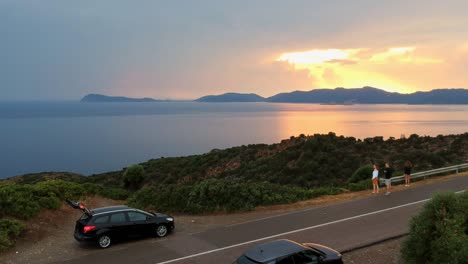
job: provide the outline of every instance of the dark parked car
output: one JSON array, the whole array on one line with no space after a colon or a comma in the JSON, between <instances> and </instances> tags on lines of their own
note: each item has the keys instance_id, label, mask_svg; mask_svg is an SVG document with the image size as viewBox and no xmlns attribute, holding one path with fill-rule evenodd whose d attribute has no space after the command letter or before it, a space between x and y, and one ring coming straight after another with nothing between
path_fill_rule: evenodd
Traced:
<instances>
[{"instance_id":1,"label":"dark parked car","mask_svg":"<svg viewBox=\"0 0 468 264\"><path fill-rule=\"evenodd\" d=\"M152 213L122 205L98 208L90 210L82 204L67 200L68 204L74 208L83 210L83 215L76 222L74 236L77 241L84 242L96 242L99 247L104 248L108 248L115 240L153 235L159 237L164 237L175 228L174 218L168 215L157 213Z\"/></svg>"},{"instance_id":2,"label":"dark parked car","mask_svg":"<svg viewBox=\"0 0 468 264\"><path fill-rule=\"evenodd\" d=\"M274 241L257 246L248 250L232 264L313 264L324 263L343 264L341 254L335 250L319 244L305 243L301 244L293 241L283 239Z\"/></svg>"}]
</instances>

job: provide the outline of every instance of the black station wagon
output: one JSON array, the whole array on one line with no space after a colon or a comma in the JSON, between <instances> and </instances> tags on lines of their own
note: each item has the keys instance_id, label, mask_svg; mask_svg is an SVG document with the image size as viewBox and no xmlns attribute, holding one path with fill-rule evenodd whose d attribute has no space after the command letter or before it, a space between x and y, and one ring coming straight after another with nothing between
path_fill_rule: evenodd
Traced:
<instances>
[{"instance_id":1,"label":"black station wagon","mask_svg":"<svg viewBox=\"0 0 468 264\"><path fill-rule=\"evenodd\" d=\"M122 205L98 208L90 210L80 203L67 200L67 202L72 208L83 210L83 215L76 222L74 234L75 239L80 242L95 242L101 248L108 248L114 241L134 237L152 236L163 237L175 229L174 218L168 215L157 213L151 213L141 210Z\"/></svg>"},{"instance_id":2,"label":"black station wagon","mask_svg":"<svg viewBox=\"0 0 468 264\"><path fill-rule=\"evenodd\" d=\"M310 243L305 243L301 244L293 241L282 239L263 244L255 247L248 250L232 264L317 264L321 263L338 264L342 264L342 258L340 253L332 249L322 245Z\"/></svg>"}]
</instances>

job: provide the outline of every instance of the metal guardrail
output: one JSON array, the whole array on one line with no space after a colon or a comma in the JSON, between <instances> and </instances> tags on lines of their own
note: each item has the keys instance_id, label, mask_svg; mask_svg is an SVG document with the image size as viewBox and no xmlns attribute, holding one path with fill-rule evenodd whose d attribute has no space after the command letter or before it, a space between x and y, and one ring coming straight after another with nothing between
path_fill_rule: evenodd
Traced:
<instances>
[{"instance_id":1,"label":"metal guardrail","mask_svg":"<svg viewBox=\"0 0 468 264\"><path fill-rule=\"evenodd\" d=\"M459 173L459 171L466 169L468 169L468 163L463 163L465 164L461 164L453 166L441 168L425 171L420 172L412 173L410 178L413 179L419 178L423 177L425 179L426 177L442 173L451 172ZM392 176L391 181L392 183L397 182L404 181L404 175L393 177ZM383 177L380 177L380 184L384 184L385 180Z\"/></svg>"}]
</instances>

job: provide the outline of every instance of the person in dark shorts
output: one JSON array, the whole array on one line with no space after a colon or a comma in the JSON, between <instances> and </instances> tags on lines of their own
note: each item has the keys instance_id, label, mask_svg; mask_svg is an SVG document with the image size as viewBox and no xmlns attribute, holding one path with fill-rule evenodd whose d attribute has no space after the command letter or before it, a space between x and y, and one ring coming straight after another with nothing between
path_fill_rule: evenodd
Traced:
<instances>
[{"instance_id":1,"label":"person in dark shorts","mask_svg":"<svg viewBox=\"0 0 468 264\"><path fill-rule=\"evenodd\" d=\"M393 168L391 168L389 162L385 163L384 173L386 186L386 191L385 195L389 195L390 194L391 186L391 180L393 172Z\"/></svg>"},{"instance_id":2,"label":"person in dark shorts","mask_svg":"<svg viewBox=\"0 0 468 264\"><path fill-rule=\"evenodd\" d=\"M409 160L407 161L406 162L404 168L405 184L406 187L409 187L410 185L410 180L411 170L413 166L411 162Z\"/></svg>"}]
</instances>

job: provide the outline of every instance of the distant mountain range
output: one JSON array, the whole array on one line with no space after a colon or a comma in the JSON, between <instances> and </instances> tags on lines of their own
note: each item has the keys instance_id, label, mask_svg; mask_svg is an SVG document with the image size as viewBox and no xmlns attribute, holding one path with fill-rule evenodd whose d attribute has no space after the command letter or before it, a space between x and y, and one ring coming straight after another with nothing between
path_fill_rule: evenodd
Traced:
<instances>
[{"instance_id":1,"label":"distant mountain range","mask_svg":"<svg viewBox=\"0 0 468 264\"><path fill-rule=\"evenodd\" d=\"M266 98L252 93L248 94L238 93L227 93L219 95L212 95L204 96L195 100L197 102L215 102L219 103L234 102L262 102L285 103L309 103L332 104L468 104L468 89L438 89L426 92L417 92L409 94L392 93L377 88L367 87L344 89L346 88L324 89L317 89L309 91L297 91L286 93L282 93ZM139 98L117 97L94 94L89 94L82 98L80 102L152 102L171 101L169 100L158 100L150 98Z\"/></svg>"},{"instance_id":2,"label":"distant mountain range","mask_svg":"<svg viewBox=\"0 0 468 264\"><path fill-rule=\"evenodd\" d=\"M202 102L264 102L265 98L253 93L248 94L236 93L224 93L226 94L218 95L211 95L205 96L195 100L195 101Z\"/></svg>"},{"instance_id":3,"label":"distant mountain range","mask_svg":"<svg viewBox=\"0 0 468 264\"><path fill-rule=\"evenodd\" d=\"M201 102L263 102L286 103L310 103L333 104L468 104L468 89L438 89L427 92L417 92L409 94L392 93L379 89L371 87L364 87L362 88L353 88L347 89L343 88L327 89L317 89L309 91L297 91L286 93L282 93L266 98L253 94L237 94L231 93L219 95L205 96L195 100Z\"/></svg>"}]
</instances>

